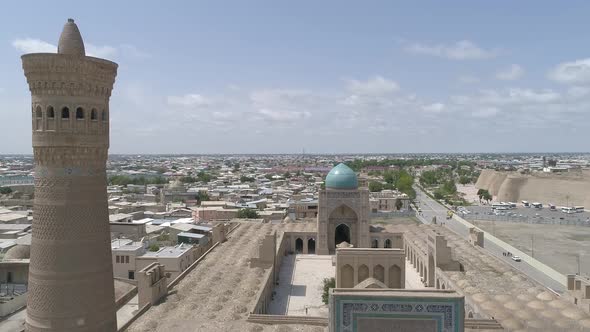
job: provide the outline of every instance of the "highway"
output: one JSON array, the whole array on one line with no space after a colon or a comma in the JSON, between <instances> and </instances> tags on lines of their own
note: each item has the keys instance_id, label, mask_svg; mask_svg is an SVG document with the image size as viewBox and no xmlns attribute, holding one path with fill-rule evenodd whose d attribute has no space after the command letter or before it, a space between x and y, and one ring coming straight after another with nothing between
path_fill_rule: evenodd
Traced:
<instances>
[{"instance_id":1,"label":"highway","mask_svg":"<svg viewBox=\"0 0 590 332\"><path fill-rule=\"evenodd\" d=\"M423 223L430 224L433 217L436 217L437 223L442 223L449 229L467 240L469 232L467 227L453 219L447 220L446 218L448 209L436 201L425 194L418 186L414 186L417 195L416 200L420 211L418 217ZM484 249L489 253L512 266L526 275L530 278L535 280L545 286L560 294L566 290L565 286L545 274L541 271L523 261L519 262L514 261L510 257L502 256L506 250L487 240L484 235Z\"/></svg>"}]
</instances>

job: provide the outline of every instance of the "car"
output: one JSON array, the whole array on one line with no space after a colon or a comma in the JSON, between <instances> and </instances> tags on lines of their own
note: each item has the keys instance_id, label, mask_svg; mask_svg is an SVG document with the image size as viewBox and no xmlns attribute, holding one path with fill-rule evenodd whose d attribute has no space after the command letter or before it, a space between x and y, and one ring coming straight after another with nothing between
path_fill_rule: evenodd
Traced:
<instances>
[{"instance_id":1,"label":"car","mask_svg":"<svg viewBox=\"0 0 590 332\"><path fill-rule=\"evenodd\" d=\"M515 262L519 262L521 261L521 257L519 256L512 256L512 260L517 261Z\"/></svg>"}]
</instances>

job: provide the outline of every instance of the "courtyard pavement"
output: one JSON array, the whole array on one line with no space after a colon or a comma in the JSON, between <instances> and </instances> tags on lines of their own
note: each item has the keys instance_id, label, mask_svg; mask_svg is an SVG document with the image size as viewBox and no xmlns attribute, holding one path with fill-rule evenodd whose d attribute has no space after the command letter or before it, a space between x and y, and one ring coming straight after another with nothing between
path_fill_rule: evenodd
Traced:
<instances>
[{"instance_id":1,"label":"courtyard pavement","mask_svg":"<svg viewBox=\"0 0 590 332\"><path fill-rule=\"evenodd\" d=\"M275 289L275 296L269 307L269 313L279 315L305 315L317 317L328 317L328 306L322 303L323 281L324 278L330 278L335 276L335 268L332 264L332 255L302 255L289 255L283 258L279 275L279 284Z\"/></svg>"}]
</instances>

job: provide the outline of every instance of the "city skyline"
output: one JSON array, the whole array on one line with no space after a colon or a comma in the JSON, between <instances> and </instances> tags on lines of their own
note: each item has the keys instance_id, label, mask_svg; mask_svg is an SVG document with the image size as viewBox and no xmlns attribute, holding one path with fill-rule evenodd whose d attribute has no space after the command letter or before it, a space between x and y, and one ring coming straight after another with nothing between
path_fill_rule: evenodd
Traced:
<instances>
[{"instance_id":1,"label":"city skyline","mask_svg":"<svg viewBox=\"0 0 590 332\"><path fill-rule=\"evenodd\" d=\"M122 65L112 99L111 154L213 154L244 153L257 154L306 153L408 153L585 151L588 125L585 116L590 103L590 61L587 47L580 46L576 34L588 27L583 14L589 5L580 1L564 5L529 1L502 8L493 5L456 2L442 9L436 2L336 6L336 2L317 4L311 2L283 5L256 2L256 6L204 2L161 8L150 2L139 8L131 4L117 4L118 11L111 11L108 5L39 4L39 9L25 20L20 19L28 9L25 4L12 4L2 17L7 27L0 32L0 95L4 119L2 129L6 138L0 145L1 154L30 153L30 104L25 82L20 71L20 54L54 51L64 11L81 26L89 55L107 58Z\"/></svg>"}]
</instances>

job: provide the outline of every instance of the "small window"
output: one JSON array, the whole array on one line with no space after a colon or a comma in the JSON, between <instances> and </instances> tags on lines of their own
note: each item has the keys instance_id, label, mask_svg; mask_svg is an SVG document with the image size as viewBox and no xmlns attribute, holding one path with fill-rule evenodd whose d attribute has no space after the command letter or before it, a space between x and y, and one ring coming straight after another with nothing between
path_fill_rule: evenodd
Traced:
<instances>
[{"instance_id":1,"label":"small window","mask_svg":"<svg viewBox=\"0 0 590 332\"><path fill-rule=\"evenodd\" d=\"M97 113L96 109L92 109L91 112L91 120L97 120Z\"/></svg>"},{"instance_id":2,"label":"small window","mask_svg":"<svg viewBox=\"0 0 590 332\"><path fill-rule=\"evenodd\" d=\"M105 110L102 110L101 116L101 120L103 121L107 121L107 115Z\"/></svg>"},{"instance_id":3,"label":"small window","mask_svg":"<svg viewBox=\"0 0 590 332\"><path fill-rule=\"evenodd\" d=\"M79 107L76 110L76 119L84 119L84 112L83 108Z\"/></svg>"},{"instance_id":4,"label":"small window","mask_svg":"<svg viewBox=\"0 0 590 332\"><path fill-rule=\"evenodd\" d=\"M129 256L125 256L125 263L128 264L129 262Z\"/></svg>"},{"instance_id":5,"label":"small window","mask_svg":"<svg viewBox=\"0 0 590 332\"><path fill-rule=\"evenodd\" d=\"M47 114L48 118L54 119L53 118L55 117L55 113L53 107L51 106L50 105L47 109Z\"/></svg>"},{"instance_id":6,"label":"small window","mask_svg":"<svg viewBox=\"0 0 590 332\"><path fill-rule=\"evenodd\" d=\"M116 255L116 263L120 263L120 256L118 255Z\"/></svg>"},{"instance_id":7,"label":"small window","mask_svg":"<svg viewBox=\"0 0 590 332\"><path fill-rule=\"evenodd\" d=\"M62 108L62 113L61 115L62 119L69 119L70 117L69 109L67 107L63 107L65 108Z\"/></svg>"},{"instance_id":8,"label":"small window","mask_svg":"<svg viewBox=\"0 0 590 332\"><path fill-rule=\"evenodd\" d=\"M38 118L42 118L42 110L40 106L37 106L36 109L35 114L37 119Z\"/></svg>"}]
</instances>

